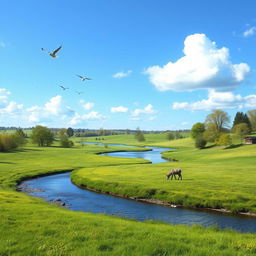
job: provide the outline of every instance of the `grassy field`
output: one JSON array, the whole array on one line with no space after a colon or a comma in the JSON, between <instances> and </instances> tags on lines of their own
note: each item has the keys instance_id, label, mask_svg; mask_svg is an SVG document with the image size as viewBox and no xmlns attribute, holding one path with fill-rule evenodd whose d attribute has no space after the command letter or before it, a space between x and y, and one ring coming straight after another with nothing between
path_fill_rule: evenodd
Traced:
<instances>
[{"instance_id":1,"label":"grassy field","mask_svg":"<svg viewBox=\"0 0 256 256\"><path fill-rule=\"evenodd\" d=\"M207 255L211 256L220 255L226 256L241 255L256 255L255 234L241 234L237 232L219 230L215 228L205 228L198 226L189 227L180 225L170 225L153 222L140 223L135 221L102 215L70 211L15 191L17 182L22 179L42 174L66 170L75 170L76 174L80 173L84 175L86 172L90 178L89 170L97 173L102 166L114 173L119 171L120 180L117 181L118 187L126 178L128 191L133 185L134 179L144 167L148 166L149 177L156 177L156 173L162 170L161 178L156 178L155 183L161 184L162 177L168 168L174 166L174 163L151 165L144 165L147 161L127 158L123 159L96 155L95 153L114 150L110 147L87 145L83 147L77 145L73 148L67 149L55 146L47 148L39 148L28 145L22 149L7 153L1 153L0 170L0 255L22 255L26 256L35 255L128 255L149 255L153 256L180 255ZM193 150L188 139L176 141L174 147L180 149L166 155L181 159L178 165L187 164L185 154L193 156ZM139 187L145 184L142 190L154 187L148 178L144 181L137 183ZM165 183L171 186L175 184L176 188L190 179L184 176L184 182ZM103 184L109 184L109 181L115 179L112 173L110 177L104 176ZM165 145L165 141L157 140L154 135L151 143ZM231 150L240 150L241 158L246 155L250 159L248 153L241 154L245 149L241 147ZM198 151L198 157L204 159L204 151ZM186 175L191 172L182 166ZM209 152L209 156L214 162L214 155ZM251 177L250 186L255 181ZM219 154L211 148L212 153ZM199 178L204 174L197 173ZM194 158L193 166L197 163ZM208 180L210 186L212 181ZM182 146L186 142L186 147ZM251 152L253 156L253 146ZM253 160L249 163L253 165ZM134 173L129 172L134 169Z\"/></svg>"},{"instance_id":2,"label":"grassy field","mask_svg":"<svg viewBox=\"0 0 256 256\"><path fill-rule=\"evenodd\" d=\"M157 142L153 139L145 142L148 145L169 146L178 150L165 152L163 156L168 158L180 160L177 162L173 162L149 165L133 165L120 167L116 166L100 167L92 169L88 168L80 169L72 174L72 180L77 184L95 188L104 191L110 191L127 196L137 196L158 199L173 203L191 207L200 207L225 208L234 212L256 212L256 173L255 169L256 163L256 145L240 145L225 149L222 147L212 147L202 150L194 148L192 139L187 138L169 142ZM180 167L183 171L183 181L174 180L170 181L165 180L165 176L172 167ZM114 138L116 143L121 143L118 138ZM129 137L126 141L130 141Z\"/></svg>"}]
</instances>

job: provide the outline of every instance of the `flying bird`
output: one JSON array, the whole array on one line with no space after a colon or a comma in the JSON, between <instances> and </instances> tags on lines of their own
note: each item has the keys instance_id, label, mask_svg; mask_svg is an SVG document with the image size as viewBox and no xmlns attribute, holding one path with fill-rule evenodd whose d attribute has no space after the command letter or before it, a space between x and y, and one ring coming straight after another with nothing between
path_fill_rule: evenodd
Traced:
<instances>
[{"instance_id":1,"label":"flying bird","mask_svg":"<svg viewBox=\"0 0 256 256\"><path fill-rule=\"evenodd\" d=\"M64 90L70 89L68 88L67 88L61 85L62 86L58 86Z\"/></svg>"},{"instance_id":2,"label":"flying bird","mask_svg":"<svg viewBox=\"0 0 256 256\"><path fill-rule=\"evenodd\" d=\"M82 75L77 75L81 80L82 81L89 80L93 80L91 78L80 76Z\"/></svg>"},{"instance_id":3,"label":"flying bird","mask_svg":"<svg viewBox=\"0 0 256 256\"><path fill-rule=\"evenodd\" d=\"M76 91L77 94L79 95L83 93L83 92Z\"/></svg>"},{"instance_id":4,"label":"flying bird","mask_svg":"<svg viewBox=\"0 0 256 256\"><path fill-rule=\"evenodd\" d=\"M47 52L50 56L54 58L58 57L60 57L55 54L63 47L61 45L60 47L56 49L52 52L49 52L43 48L41 48L41 50Z\"/></svg>"}]
</instances>

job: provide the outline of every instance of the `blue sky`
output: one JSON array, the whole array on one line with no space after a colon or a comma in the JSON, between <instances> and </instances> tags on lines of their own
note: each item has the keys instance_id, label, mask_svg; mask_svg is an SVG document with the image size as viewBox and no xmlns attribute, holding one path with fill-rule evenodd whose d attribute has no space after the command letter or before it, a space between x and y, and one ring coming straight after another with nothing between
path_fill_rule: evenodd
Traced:
<instances>
[{"instance_id":1,"label":"blue sky","mask_svg":"<svg viewBox=\"0 0 256 256\"><path fill-rule=\"evenodd\" d=\"M13 126L30 127L41 123L49 127L112 128L134 129L138 127L148 130L187 129L197 122L203 122L212 109L223 109L229 114L232 121L236 112L256 109L256 53L255 49L256 37L256 2L252 0L236 1L203 1L145 0L113 1L109 0L73 1L21 1L15 0L1 1L0 17L0 126ZM58 52L58 58L53 58L41 50L42 46L50 52L61 45L64 47ZM92 80L82 82L75 74L91 77ZM70 88L63 92L59 85Z\"/></svg>"}]
</instances>

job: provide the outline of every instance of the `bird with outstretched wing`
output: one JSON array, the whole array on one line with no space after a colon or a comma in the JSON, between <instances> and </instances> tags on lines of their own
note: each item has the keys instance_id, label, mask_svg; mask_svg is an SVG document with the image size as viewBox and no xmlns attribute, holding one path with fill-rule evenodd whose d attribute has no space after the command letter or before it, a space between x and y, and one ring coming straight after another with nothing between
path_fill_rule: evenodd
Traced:
<instances>
[{"instance_id":1,"label":"bird with outstretched wing","mask_svg":"<svg viewBox=\"0 0 256 256\"><path fill-rule=\"evenodd\" d=\"M68 88L67 88L61 85L62 86L58 86L64 90L70 89Z\"/></svg>"},{"instance_id":2,"label":"bird with outstretched wing","mask_svg":"<svg viewBox=\"0 0 256 256\"><path fill-rule=\"evenodd\" d=\"M91 78L85 77L80 75L76 75L83 81L88 80L93 80Z\"/></svg>"},{"instance_id":3,"label":"bird with outstretched wing","mask_svg":"<svg viewBox=\"0 0 256 256\"><path fill-rule=\"evenodd\" d=\"M43 51L44 51L49 55L54 58L58 57L60 57L55 54L63 47L61 46L59 47L52 52L50 52L46 50L43 48L40 49Z\"/></svg>"}]
</instances>

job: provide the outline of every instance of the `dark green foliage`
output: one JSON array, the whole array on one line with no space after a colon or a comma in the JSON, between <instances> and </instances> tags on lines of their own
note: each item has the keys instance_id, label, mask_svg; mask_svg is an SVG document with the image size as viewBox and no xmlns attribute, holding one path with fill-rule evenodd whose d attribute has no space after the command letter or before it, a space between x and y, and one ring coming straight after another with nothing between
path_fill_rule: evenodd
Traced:
<instances>
[{"instance_id":1,"label":"dark green foliage","mask_svg":"<svg viewBox=\"0 0 256 256\"><path fill-rule=\"evenodd\" d=\"M207 143L207 142L202 135L200 135L196 137L195 140L195 147L200 149L204 148Z\"/></svg>"},{"instance_id":2,"label":"dark green foliage","mask_svg":"<svg viewBox=\"0 0 256 256\"><path fill-rule=\"evenodd\" d=\"M61 129L59 132L60 145L63 147L68 148L73 146L73 142L69 140L66 129Z\"/></svg>"},{"instance_id":3,"label":"dark green foliage","mask_svg":"<svg viewBox=\"0 0 256 256\"><path fill-rule=\"evenodd\" d=\"M46 127L38 125L34 128L33 128L31 136L32 142L42 147L43 146L49 146L53 143L54 139L54 135L51 130Z\"/></svg>"},{"instance_id":4,"label":"dark green foliage","mask_svg":"<svg viewBox=\"0 0 256 256\"><path fill-rule=\"evenodd\" d=\"M139 141L140 142L146 141L145 140L145 139L144 135L140 129L138 127L135 134L135 139Z\"/></svg>"},{"instance_id":5,"label":"dark green foliage","mask_svg":"<svg viewBox=\"0 0 256 256\"><path fill-rule=\"evenodd\" d=\"M233 130L234 128L237 124L244 123L246 123L248 125L249 131L249 133L252 129L252 127L249 119L246 113L241 112L237 112L233 122Z\"/></svg>"},{"instance_id":6,"label":"dark green foliage","mask_svg":"<svg viewBox=\"0 0 256 256\"><path fill-rule=\"evenodd\" d=\"M173 132L167 132L166 136L167 140L174 140L175 138L175 136Z\"/></svg>"},{"instance_id":7,"label":"dark green foliage","mask_svg":"<svg viewBox=\"0 0 256 256\"><path fill-rule=\"evenodd\" d=\"M70 127L69 127L66 132L68 136L68 137L72 137L74 134L74 130Z\"/></svg>"},{"instance_id":8,"label":"dark green foliage","mask_svg":"<svg viewBox=\"0 0 256 256\"><path fill-rule=\"evenodd\" d=\"M15 131L14 135L16 143L20 146L20 145L24 145L26 142L26 136L22 129L19 129Z\"/></svg>"},{"instance_id":9,"label":"dark green foliage","mask_svg":"<svg viewBox=\"0 0 256 256\"><path fill-rule=\"evenodd\" d=\"M199 122L197 123L192 126L191 133L191 137L195 139L196 137L203 134L205 130L205 126L204 123L201 123Z\"/></svg>"}]
</instances>

